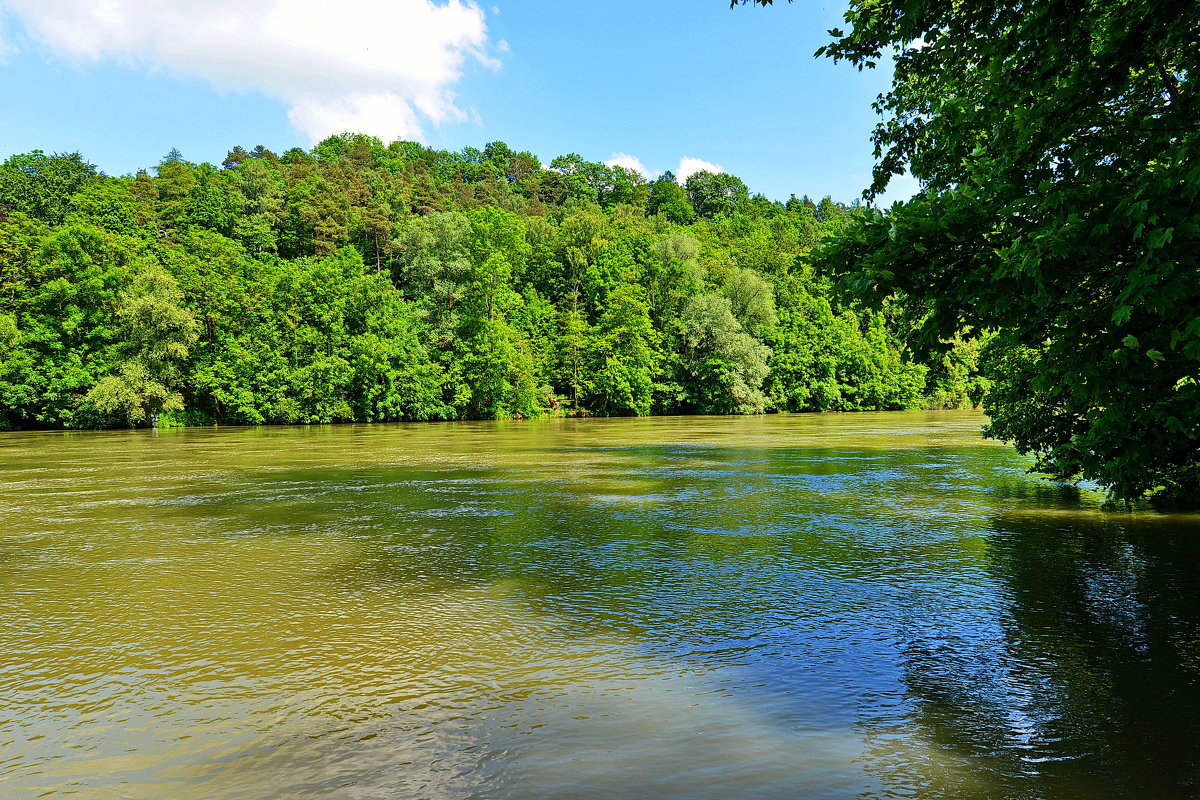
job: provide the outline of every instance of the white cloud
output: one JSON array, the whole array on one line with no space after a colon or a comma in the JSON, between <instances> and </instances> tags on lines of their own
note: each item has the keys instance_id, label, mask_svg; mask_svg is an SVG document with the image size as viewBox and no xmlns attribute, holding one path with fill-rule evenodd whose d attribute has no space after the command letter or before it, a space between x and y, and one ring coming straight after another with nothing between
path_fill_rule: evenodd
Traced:
<instances>
[{"instance_id":1,"label":"white cloud","mask_svg":"<svg viewBox=\"0 0 1200 800\"><path fill-rule=\"evenodd\" d=\"M204 79L222 89L265 92L288 103L290 120L313 141L347 130L372 134L384 139L407 138L422 140L421 122L441 123L466 119L468 115L456 105L452 88L470 58L493 70L500 64L487 53L488 39L484 12L470 0L451 0L438 6L431 0L342 0L333 8L324 0L204 0L200 2L163 2L159 0L0 0L0 13L6 9L23 22L28 33L58 51L81 61L111 59L130 66L161 67Z\"/></svg>"},{"instance_id":2,"label":"white cloud","mask_svg":"<svg viewBox=\"0 0 1200 800\"><path fill-rule=\"evenodd\" d=\"M420 123L410 105L401 97L391 94L357 94L342 98L328 100L305 98L295 100L288 112L289 119L295 127L306 132L376 131L383 130L399 132L388 137L411 139L420 135ZM311 138L319 140L321 133Z\"/></svg>"},{"instance_id":3,"label":"white cloud","mask_svg":"<svg viewBox=\"0 0 1200 800\"><path fill-rule=\"evenodd\" d=\"M688 177L697 172L706 171L716 174L724 173L724 168L718 165L699 159L685 156L681 158L677 169L675 173L677 181L681 184L685 183Z\"/></svg>"},{"instance_id":4,"label":"white cloud","mask_svg":"<svg viewBox=\"0 0 1200 800\"><path fill-rule=\"evenodd\" d=\"M646 168L639 158L630 154L622 153L613 153L609 159L603 163L608 167L619 166L638 173L645 179L651 180L659 173L653 173Z\"/></svg>"},{"instance_id":5,"label":"white cloud","mask_svg":"<svg viewBox=\"0 0 1200 800\"><path fill-rule=\"evenodd\" d=\"M685 156L680 159L675 174L676 179L681 185L685 183L688 177L696 172L707 171L715 174L724 173L724 168L719 165L693 157ZM649 170L638 157L625 153L612 153L609 159L603 163L607 166L620 166L638 172L647 180L653 180L662 173Z\"/></svg>"}]
</instances>

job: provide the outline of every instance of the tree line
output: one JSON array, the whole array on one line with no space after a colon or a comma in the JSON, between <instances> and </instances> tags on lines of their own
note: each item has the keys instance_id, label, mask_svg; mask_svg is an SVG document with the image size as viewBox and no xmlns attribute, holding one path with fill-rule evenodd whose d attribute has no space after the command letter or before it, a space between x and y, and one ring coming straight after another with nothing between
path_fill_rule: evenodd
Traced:
<instances>
[{"instance_id":1,"label":"tree line","mask_svg":"<svg viewBox=\"0 0 1200 800\"><path fill-rule=\"evenodd\" d=\"M0 425L11 428L521 418L552 414L624 415L892 409L962 405L982 387L974 369L978 344L959 341L951 352L918 364L905 350L906 311L895 303L869 307L839 296L809 253L863 212L828 199L770 202L732 175L698 172L680 184L670 172L650 182L634 172L566 155L545 164L500 142L453 152L345 133L305 150L232 149L221 165L191 163L174 150L151 171L107 177L78 154L16 154L0 165Z\"/></svg>"}]
</instances>

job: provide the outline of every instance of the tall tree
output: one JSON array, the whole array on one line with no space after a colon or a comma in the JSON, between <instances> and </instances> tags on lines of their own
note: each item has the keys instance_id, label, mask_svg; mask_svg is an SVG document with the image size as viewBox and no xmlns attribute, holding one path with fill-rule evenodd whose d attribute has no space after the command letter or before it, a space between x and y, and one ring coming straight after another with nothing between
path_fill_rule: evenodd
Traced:
<instances>
[{"instance_id":1,"label":"tall tree","mask_svg":"<svg viewBox=\"0 0 1200 800\"><path fill-rule=\"evenodd\" d=\"M588 395L589 405L604 414L629 415L646 415L650 413L653 388L653 380L660 358L657 347L661 336L653 328L642 287L628 279L611 292L605 309L587 342Z\"/></svg>"},{"instance_id":2,"label":"tall tree","mask_svg":"<svg viewBox=\"0 0 1200 800\"><path fill-rule=\"evenodd\" d=\"M679 185L672 171L667 171L650 183L646 210L651 214L661 213L672 222L679 224L688 224L695 220L696 215L685 189Z\"/></svg>"},{"instance_id":3,"label":"tall tree","mask_svg":"<svg viewBox=\"0 0 1200 800\"><path fill-rule=\"evenodd\" d=\"M1061 479L1088 477L1125 499L1161 489L1200 502L1200 321L1200 94L1195 89L1200 70L1200 4L1190 0L1040 0L964 3L947 0L853 0L845 18L851 27L818 52L865 69L895 57L894 83L875 105L884 117L873 133L878 160L869 197L882 192L891 176L906 170L923 182L924 191L889 213L867 212L821 260L864 296L877 299L900 291L930 310L917 336L931 350L963 329L996 329L989 351L995 387L984 404L992 419L987 433L1036 456L1038 468Z\"/></svg>"},{"instance_id":4,"label":"tall tree","mask_svg":"<svg viewBox=\"0 0 1200 800\"><path fill-rule=\"evenodd\" d=\"M691 174L685 183L686 192L696 214L702 217L712 218L718 215L731 213L738 205L747 201L749 197L748 189L741 179L726 173L714 173L705 170Z\"/></svg>"},{"instance_id":5,"label":"tall tree","mask_svg":"<svg viewBox=\"0 0 1200 800\"><path fill-rule=\"evenodd\" d=\"M0 206L23 212L50 224L61 224L69 209L67 202L70 196L98 175L96 168L81 157L79 153L47 155L38 149L30 153L12 156L0 166Z\"/></svg>"},{"instance_id":6,"label":"tall tree","mask_svg":"<svg viewBox=\"0 0 1200 800\"><path fill-rule=\"evenodd\" d=\"M117 316L120 336L113 372L101 379L84 398L84 404L105 415L120 417L132 427L144 422L157 426L161 412L184 410L184 398L177 388L184 378L179 364L188 354L188 348L197 339L197 327L194 314L183 306L183 295L173 278L155 264L144 267L121 295Z\"/></svg>"},{"instance_id":7,"label":"tall tree","mask_svg":"<svg viewBox=\"0 0 1200 800\"><path fill-rule=\"evenodd\" d=\"M703 413L760 413L766 408L766 398L760 389L769 371L767 362L772 352L767 346L744 331L734 316L729 299L713 294L692 297L683 308L679 322L684 353L683 365L688 374L689 399L694 408Z\"/></svg>"}]
</instances>

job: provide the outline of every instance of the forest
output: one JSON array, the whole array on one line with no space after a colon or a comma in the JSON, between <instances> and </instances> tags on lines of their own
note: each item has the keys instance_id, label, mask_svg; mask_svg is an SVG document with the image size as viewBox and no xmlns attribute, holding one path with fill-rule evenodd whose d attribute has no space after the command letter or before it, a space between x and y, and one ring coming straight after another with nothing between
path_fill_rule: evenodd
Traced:
<instances>
[{"instance_id":1,"label":"forest","mask_svg":"<svg viewBox=\"0 0 1200 800\"><path fill-rule=\"evenodd\" d=\"M860 206L792 197L784 204L756 195L735 175L697 172L681 183L670 172L648 182L635 172L566 154L546 164L499 141L454 153L345 133L306 150L231 149L222 164L192 163L173 150L154 169L122 177L105 176L79 154L16 154L0 165L0 426L87 428L157 425L306 423L522 418L555 415L736 414L955 407L977 402L987 383L977 372L979 340L950 337L939 351L917 362L905 344L913 324L901 298L866 305L843 294L809 254L864 213Z\"/></svg>"}]
</instances>

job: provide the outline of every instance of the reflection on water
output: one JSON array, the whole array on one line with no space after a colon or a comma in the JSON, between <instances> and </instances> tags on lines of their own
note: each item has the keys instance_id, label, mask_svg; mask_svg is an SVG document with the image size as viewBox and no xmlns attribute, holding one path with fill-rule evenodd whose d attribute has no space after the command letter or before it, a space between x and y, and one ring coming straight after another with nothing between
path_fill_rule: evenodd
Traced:
<instances>
[{"instance_id":1,"label":"reflection on water","mask_svg":"<svg viewBox=\"0 0 1200 800\"><path fill-rule=\"evenodd\" d=\"M847 798L1174 798L1199 795L1200 601L1195 517L1099 512L1096 497L1040 489L1011 450L977 439L978 415L936 413L167 431L155 438L141 432L5 434L0 440L0 699L0 786L4 797L161 798Z\"/></svg>"}]
</instances>

